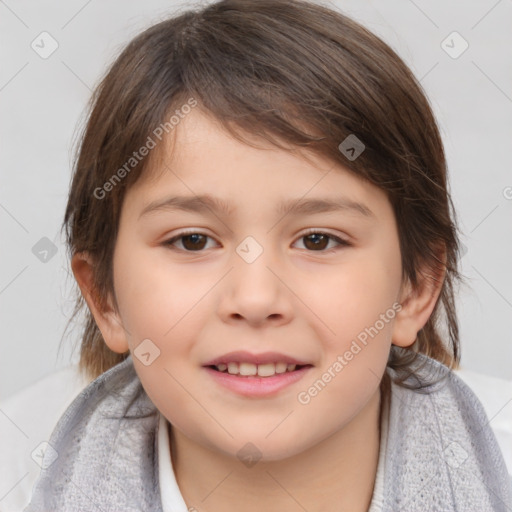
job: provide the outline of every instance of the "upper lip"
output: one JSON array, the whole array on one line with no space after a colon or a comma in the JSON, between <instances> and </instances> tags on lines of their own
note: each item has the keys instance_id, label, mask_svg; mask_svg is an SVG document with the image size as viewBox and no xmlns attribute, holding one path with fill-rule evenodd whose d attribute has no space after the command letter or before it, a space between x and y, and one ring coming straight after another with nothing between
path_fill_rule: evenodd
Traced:
<instances>
[{"instance_id":1,"label":"upper lip","mask_svg":"<svg viewBox=\"0 0 512 512\"><path fill-rule=\"evenodd\" d=\"M281 353L275 352L267 352L255 354L245 351L234 351L215 358L205 363L204 366L210 366L217 365L222 363L226 364L231 362L244 363L251 363L256 365L270 363L278 363L280 362L289 364L304 365L308 365L309 363Z\"/></svg>"}]
</instances>

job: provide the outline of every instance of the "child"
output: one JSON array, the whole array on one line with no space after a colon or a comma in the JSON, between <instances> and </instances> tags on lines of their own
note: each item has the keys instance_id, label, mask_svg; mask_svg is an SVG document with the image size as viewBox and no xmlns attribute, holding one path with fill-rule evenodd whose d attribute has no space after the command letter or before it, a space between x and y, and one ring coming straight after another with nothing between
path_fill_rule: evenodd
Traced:
<instances>
[{"instance_id":1,"label":"child","mask_svg":"<svg viewBox=\"0 0 512 512\"><path fill-rule=\"evenodd\" d=\"M139 510L172 512L199 511L503 511L512 509L510 484L502 456L482 407L472 392L452 372L460 357L454 294L459 277L457 227L449 193L443 145L428 101L409 69L386 44L346 16L312 3L286 0L223 0L159 23L135 38L117 59L95 93L78 156L65 217L72 269L88 307L81 348L81 368L94 380L67 409L50 438L41 473L27 511ZM76 313L86 304L78 297Z\"/></svg>"}]
</instances>

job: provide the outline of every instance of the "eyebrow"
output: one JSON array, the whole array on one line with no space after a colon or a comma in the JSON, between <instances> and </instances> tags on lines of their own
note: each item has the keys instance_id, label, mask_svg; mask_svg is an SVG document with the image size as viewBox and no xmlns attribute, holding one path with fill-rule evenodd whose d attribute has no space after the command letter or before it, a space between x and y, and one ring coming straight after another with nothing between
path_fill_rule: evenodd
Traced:
<instances>
[{"instance_id":1,"label":"eyebrow","mask_svg":"<svg viewBox=\"0 0 512 512\"><path fill-rule=\"evenodd\" d=\"M358 214L367 218L376 218L375 215L365 204L343 197L333 199L329 198L297 199L284 201L278 204L276 209L276 213L281 215L288 214L296 215L305 214L311 214L340 211L347 211ZM152 202L145 206L139 216L139 219L144 216L157 211L176 210L208 214L212 212L223 214L228 217L233 212L234 207L220 198L208 194L196 196L171 196L158 200Z\"/></svg>"}]
</instances>

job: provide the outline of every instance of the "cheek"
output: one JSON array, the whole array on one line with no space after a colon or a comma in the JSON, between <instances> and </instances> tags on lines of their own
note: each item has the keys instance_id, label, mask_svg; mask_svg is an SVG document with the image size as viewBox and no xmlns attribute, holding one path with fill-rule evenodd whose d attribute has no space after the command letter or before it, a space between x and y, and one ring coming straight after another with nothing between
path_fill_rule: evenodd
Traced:
<instances>
[{"instance_id":1,"label":"cheek","mask_svg":"<svg viewBox=\"0 0 512 512\"><path fill-rule=\"evenodd\" d=\"M318 304L323 303L322 318L332 331L324 339L323 356L317 372L309 382L305 382L296 399L305 423L328 434L334 432L353 418L367 404L378 388L387 363L391 342L392 327L399 305L395 302L398 286L396 268L391 270L374 258L362 258L355 264L350 266L346 272L340 272L330 283L327 296L319 293L315 295ZM328 416L324 411L332 411Z\"/></svg>"},{"instance_id":2,"label":"cheek","mask_svg":"<svg viewBox=\"0 0 512 512\"><path fill-rule=\"evenodd\" d=\"M190 388L190 367L194 365L195 358L193 351L202 323L207 316L207 309L212 307L208 300L201 300L219 279L212 275L191 281L193 275L189 272L180 271L170 266L164 252L156 249L143 249L126 251L121 243L114 261L116 294L122 321L128 331L129 345L136 371L146 391L156 406L171 418L174 411L180 411L179 418L172 418L179 423L180 419L188 416L188 412L198 414L183 386ZM142 352L151 354L147 358L139 357Z\"/></svg>"},{"instance_id":3,"label":"cheek","mask_svg":"<svg viewBox=\"0 0 512 512\"><path fill-rule=\"evenodd\" d=\"M130 332L133 344L137 345L144 338L160 340L163 349L167 339L174 336L176 332L194 312L196 306L215 282L211 274L208 279L192 279L194 275L170 264L163 248L146 248L130 251L124 250L121 244L114 260L114 279L119 308L123 321Z\"/></svg>"},{"instance_id":4,"label":"cheek","mask_svg":"<svg viewBox=\"0 0 512 512\"><path fill-rule=\"evenodd\" d=\"M400 261L395 254L382 258L380 251L358 251L357 258L349 258L339 265L333 266L330 272L317 281L318 286L311 286L311 281L304 280L300 294L307 299L306 303L319 319L318 325L323 324L324 339L328 342L330 350L344 350L351 341L359 336L362 340L369 329L375 335L375 328L379 331L380 339L389 337L393 319L396 313L394 307L400 285Z\"/></svg>"},{"instance_id":5,"label":"cheek","mask_svg":"<svg viewBox=\"0 0 512 512\"><path fill-rule=\"evenodd\" d=\"M377 390L386 366L391 343L392 325L400 306L396 301L400 284L400 265L399 252L389 251L361 252L358 258L335 274L329 283L327 295L319 293L314 295L319 306L323 302L323 319L334 332L325 338L324 355L321 366L314 380L306 384L297 398L309 421L315 422L315 418L323 418L325 430L333 431L356 415ZM324 410L331 410L332 414L326 418ZM338 408L333 408L333 404L344 404Z\"/></svg>"}]
</instances>

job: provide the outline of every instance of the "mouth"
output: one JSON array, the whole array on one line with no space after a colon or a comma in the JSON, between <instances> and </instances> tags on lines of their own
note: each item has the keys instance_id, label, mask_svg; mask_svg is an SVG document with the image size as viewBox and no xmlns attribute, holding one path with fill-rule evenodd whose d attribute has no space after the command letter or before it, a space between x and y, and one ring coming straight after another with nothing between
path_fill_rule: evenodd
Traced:
<instances>
[{"instance_id":1,"label":"mouth","mask_svg":"<svg viewBox=\"0 0 512 512\"><path fill-rule=\"evenodd\" d=\"M303 365L283 362L259 364L244 362L236 362L223 363L215 365L206 366L215 371L239 377L255 377L266 378L287 373L295 372L307 367L313 366L309 364Z\"/></svg>"},{"instance_id":2,"label":"mouth","mask_svg":"<svg viewBox=\"0 0 512 512\"><path fill-rule=\"evenodd\" d=\"M274 353L253 354L246 352L233 352L207 362L203 367L217 384L239 395L246 397L260 398L273 396L283 389L299 381L314 365L282 354Z\"/></svg>"}]
</instances>

